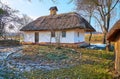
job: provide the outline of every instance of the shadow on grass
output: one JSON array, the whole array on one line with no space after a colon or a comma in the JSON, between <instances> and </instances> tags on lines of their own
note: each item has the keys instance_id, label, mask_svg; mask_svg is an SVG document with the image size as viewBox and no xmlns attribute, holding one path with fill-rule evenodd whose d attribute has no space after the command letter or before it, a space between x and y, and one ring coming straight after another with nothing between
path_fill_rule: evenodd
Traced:
<instances>
[{"instance_id":1,"label":"shadow on grass","mask_svg":"<svg viewBox=\"0 0 120 79\"><path fill-rule=\"evenodd\" d=\"M0 40L0 46L20 46L20 42L17 40Z\"/></svg>"}]
</instances>

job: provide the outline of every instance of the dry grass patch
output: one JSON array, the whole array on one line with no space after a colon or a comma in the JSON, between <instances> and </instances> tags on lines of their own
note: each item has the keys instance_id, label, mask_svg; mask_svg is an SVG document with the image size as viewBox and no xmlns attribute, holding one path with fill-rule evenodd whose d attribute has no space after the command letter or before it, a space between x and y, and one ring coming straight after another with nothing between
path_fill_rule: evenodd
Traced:
<instances>
[{"instance_id":1,"label":"dry grass patch","mask_svg":"<svg viewBox=\"0 0 120 79\"><path fill-rule=\"evenodd\" d=\"M50 61L64 65L67 65L67 68L63 68L49 71L35 70L37 71L25 72L24 74L27 78L31 79L35 78L34 79L38 78L45 79L113 79L114 77L113 73L114 69L113 70L114 62L114 53L112 52L110 52L95 50L82 49L78 48L79 49L65 48L57 49L54 47L44 46L40 46L37 45L33 46L25 46L25 48L30 48L27 50L28 49L24 49L25 54L28 55L40 55L49 62L46 63L49 63ZM29 54L29 52L33 52L33 54ZM73 66L68 66L71 65ZM63 63L60 63L61 62Z\"/></svg>"},{"instance_id":2,"label":"dry grass patch","mask_svg":"<svg viewBox=\"0 0 120 79\"><path fill-rule=\"evenodd\" d=\"M102 43L103 39L103 34L92 34L91 43ZM85 41L88 42L89 42L89 38L90 34L85 34Z\"/></svg>"}]
</instances>

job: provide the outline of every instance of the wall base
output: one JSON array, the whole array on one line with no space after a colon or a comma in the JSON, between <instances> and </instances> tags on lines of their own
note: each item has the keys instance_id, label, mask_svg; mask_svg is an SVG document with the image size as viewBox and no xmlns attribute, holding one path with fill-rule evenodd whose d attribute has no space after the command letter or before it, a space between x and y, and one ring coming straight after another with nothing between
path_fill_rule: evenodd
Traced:
<instances>
[{"instance_id":1,"label":"wall base","mask_svg":"<svg viewBox=\"0 0 120 79\"><path fill-rule=\"evenodd\" d=\"M45 45L43 46L51 45L55 46L56 45L57 46L59 44L55 43L45 42L38 43L26 42L21 42L22 45ZM76 43L60 43L59 45L63 47L70 47L77 48L81 46L79 45L86 43L84 42L80 42Z\"/></svg>"}]
</instances>

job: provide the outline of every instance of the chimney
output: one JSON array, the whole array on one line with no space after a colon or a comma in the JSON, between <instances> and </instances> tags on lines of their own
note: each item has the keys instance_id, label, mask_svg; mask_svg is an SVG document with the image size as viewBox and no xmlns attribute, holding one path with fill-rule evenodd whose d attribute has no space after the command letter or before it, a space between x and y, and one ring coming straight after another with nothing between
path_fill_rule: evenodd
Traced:
<instances>
[{"instance_id":1,"label":"chimney","mask_svg":"<svg viewBox=\"0 0 120 79\"><path fill-rule=\"evenodd\" d=\"M52 6L54 7L50 7L49 11L50 9L50 15L56 15L58 10L56 6Z\"/></svg>"}]
</instances>

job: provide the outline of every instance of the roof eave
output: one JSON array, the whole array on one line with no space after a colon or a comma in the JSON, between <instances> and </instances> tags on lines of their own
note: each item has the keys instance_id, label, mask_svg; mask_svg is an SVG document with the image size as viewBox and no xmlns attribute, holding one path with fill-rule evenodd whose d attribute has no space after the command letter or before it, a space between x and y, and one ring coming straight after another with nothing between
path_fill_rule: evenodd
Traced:
<instances>
[{"instance_id":1,"label":"roof eave","mask_svg":"<svg viewBox=\"0 0 120 79\"><path fill-rule=\"evenodd\" d=\"M112 41L110 42L114 42L116 39L117 35L120 31L120 29L116 29L112 32L109 32L107 36L107 40ZM109 35L109 33L110 33L110 34Z\"/></svg>"}]
</instances>

